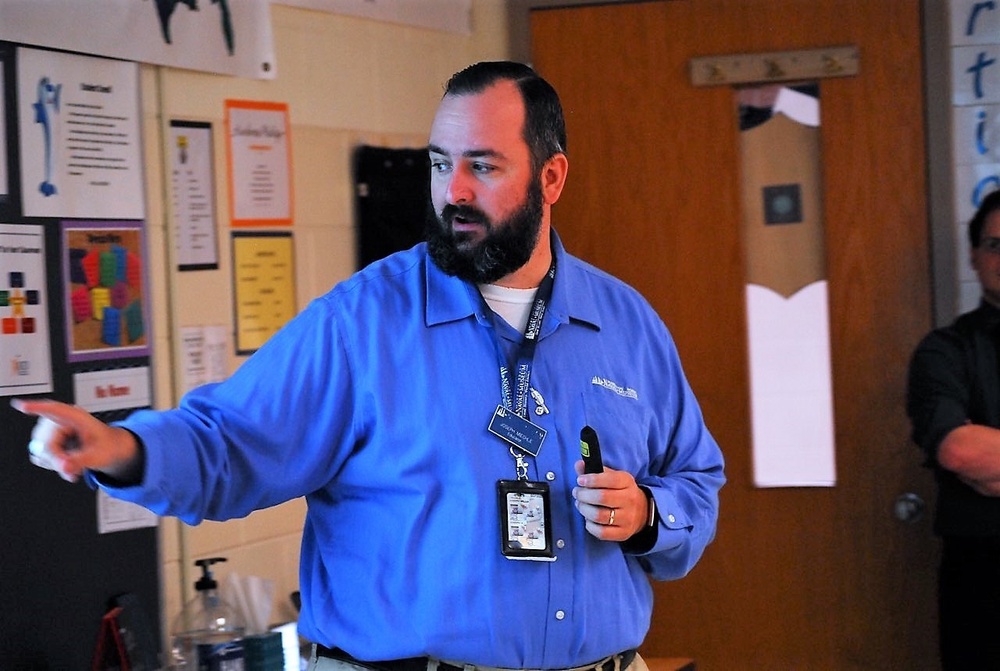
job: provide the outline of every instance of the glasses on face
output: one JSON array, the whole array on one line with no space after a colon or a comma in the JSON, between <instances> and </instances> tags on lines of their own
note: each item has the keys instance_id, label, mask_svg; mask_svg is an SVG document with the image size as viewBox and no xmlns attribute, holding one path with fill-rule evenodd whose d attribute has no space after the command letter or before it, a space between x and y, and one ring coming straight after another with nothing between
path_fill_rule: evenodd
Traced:
<instances>
[{"instance_id":1,"label":"glasses on face","mask_svg":"<svg viewBox=\"0 0 1000 671\"><path fill-rule=\"evenodd\" d=\"M1000 255L1000 237L985 236L981 241L978 248L983 251L991 253L991 254Z\"/></svg>"}]
</instances>

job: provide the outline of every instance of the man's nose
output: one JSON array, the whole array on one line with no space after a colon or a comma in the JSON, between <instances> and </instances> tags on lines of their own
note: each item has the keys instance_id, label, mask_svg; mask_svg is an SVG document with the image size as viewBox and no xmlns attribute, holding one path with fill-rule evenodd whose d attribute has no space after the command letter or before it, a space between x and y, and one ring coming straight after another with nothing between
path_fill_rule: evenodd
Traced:
<instances>
[{"instance_id":1,"label":"man's nose","mask_svg":"<svg viewBox=\"0 0 1000 671\"><path fill-rule=\"evenodd\" d=\"M474 199L474 191L472 188L472 179L466 170L457 169L452 172L448 185L446 194L449 204L466 204L470 202Z\"/></svg>"}]
</instances>

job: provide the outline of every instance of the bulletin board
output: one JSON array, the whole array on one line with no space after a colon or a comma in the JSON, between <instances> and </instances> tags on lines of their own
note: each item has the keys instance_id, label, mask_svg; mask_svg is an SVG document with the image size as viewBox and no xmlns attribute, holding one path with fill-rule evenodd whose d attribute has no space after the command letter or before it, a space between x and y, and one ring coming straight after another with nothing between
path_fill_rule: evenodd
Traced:
<instances>
[{"instance_id":1,"label":"bulletin board","mask_svg":"<svg viewBox=\"0 0 1000 671\"><path fill-rule=\"evenodd\" d=\"M124 604L142 647L133 651L132 670L155 668L160 638L159 565L156 517L117 515L110 526L97 492L82 483L71 484L29 463L26 450L34 420L11 409L12 397L45 397L84 406L108 422L151 404L149 305L146 278L146 248L137 64L0 42L0 297L0 519L5 539L0 545L0 669L90 669L104 615L114 606ZM115 137L115 142L94 142L78 134L84 109Z\"/></svg>"}]
</instances>

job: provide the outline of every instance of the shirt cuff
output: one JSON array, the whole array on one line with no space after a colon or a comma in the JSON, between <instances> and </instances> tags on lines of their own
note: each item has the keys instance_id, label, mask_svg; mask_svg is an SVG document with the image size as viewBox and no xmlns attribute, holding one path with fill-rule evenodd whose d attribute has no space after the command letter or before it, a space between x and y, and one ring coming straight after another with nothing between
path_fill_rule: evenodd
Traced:
<instances>
[{"instance_id":1,"label":"shirt cuff","mask_svg":"<svg viewBox=\"0 0 1000 671\"><path fill-rule=\"evenodd\" d=\"M624 552L631 554L645 554L652 550L658 538L658 515L655 502L651 491L648 487L640 485L640 488L646 496L648 508L648 514L646 522L642 529L626 540L621 542L621 546Z\"/></svg>"}]
</instances>

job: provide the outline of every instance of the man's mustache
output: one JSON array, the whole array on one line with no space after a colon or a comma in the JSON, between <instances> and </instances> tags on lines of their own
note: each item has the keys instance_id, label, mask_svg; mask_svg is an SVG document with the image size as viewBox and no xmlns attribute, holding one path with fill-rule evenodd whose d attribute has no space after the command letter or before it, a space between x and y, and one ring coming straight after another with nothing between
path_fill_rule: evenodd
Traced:
<instances>
[{"instance_id":1,"label":"man's mustache","mask_svg":"<svg viewBox=\"0 0 1000 671\"><path fill-rule=\"evenodd\" d=\"M460 218L481 223L488 229L491 228L491 223L487 215L482 211L474 206L466 205L456 205L448 204L443 207L440 216L441 221L450 226L453 222L455 218Z\"/></svg>"}]
</instances>

